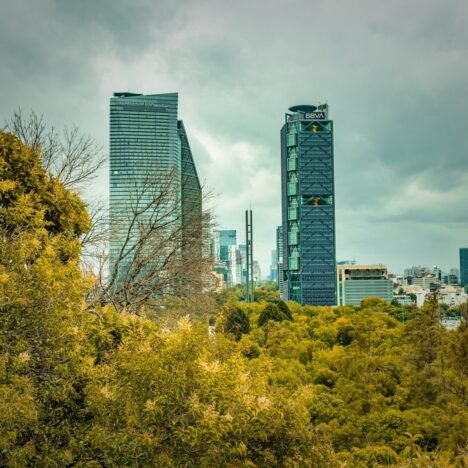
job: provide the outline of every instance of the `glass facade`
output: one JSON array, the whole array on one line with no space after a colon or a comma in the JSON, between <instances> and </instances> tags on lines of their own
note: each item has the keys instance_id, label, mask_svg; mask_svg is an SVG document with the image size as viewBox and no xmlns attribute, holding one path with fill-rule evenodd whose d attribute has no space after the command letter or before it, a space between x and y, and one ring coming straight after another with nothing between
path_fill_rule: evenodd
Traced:
<instances>
[{"instance_id":1,"label":"glass facade","mask_svg":"<svg viewBox=\"0 0 468 468\"><path fill-rule=\"evenodd\" d=\"M302 304L323 305L336 305L335 215L334 200L334 173L333 122L328 119L328 105L302 105L290 108L281 131L282 204L283 279L282 294L284 299L297 301Z\"/></svg>"},{"instance_id":2,"label":"glass facade","mask_svg":"<svg viewBox=\"0 0 468 468\"><path fill-rule=\"evenodd\" d=\"M227 286L230 287L236 284L240 284L242 281L242 261L241 254L237 249L237 234L236 230L214 230L215 256L215 261L225 264L226 268L224 276L224 280Z\"/></svg>"},{"instance_id":3,"label":"glass facade","mask_svg":"<svg viewBox=\"0 0 468 468\"><path fill-rule=\"evenodd\" d=\"M463 286L467 286L468 284L468 248L460 248L460 285Z\"/></svg>"},{"instance_id":4,"label":"glass facade","mask_svg":"<svg viewBox=\"0 0 468 468\"><path fill-rule=\"evenodd\" d=\"M216 260L225 262L229 260L229 251L231 246L236 246L237 242L237 230L214 230L216 250Z\"/></svg>"},{"instance_id":5,"label":"glass facade","mask_svg":"<svg viewBox=\"0 0 468 468\"><path fill-rule=\"evenodd\" d=\"M183 123L178 120L178 93L148 95L129 93L115 93L110 100L110 265L111 272L115 264L119 264L118 282L125 281L132 264L134 251L138 239L158 216L165 225L188 222L190 216L201 215L201 188ZM189 238L193 238L195 230L191 229ZM154 264L158 263L158 256L154 255Z\"/></svg>"}]
</instances>

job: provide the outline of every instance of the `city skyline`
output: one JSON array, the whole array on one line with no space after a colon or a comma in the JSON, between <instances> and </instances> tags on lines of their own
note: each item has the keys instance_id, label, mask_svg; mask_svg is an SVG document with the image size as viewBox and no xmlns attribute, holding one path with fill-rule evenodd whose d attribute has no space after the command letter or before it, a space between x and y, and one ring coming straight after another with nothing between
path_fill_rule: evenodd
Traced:
<instances>
[{"instance_id":1,"label":"city skyline","mask_svg":"<svg viewBox=\"0 0 468 468\"><path fill-rule=\"evenodd\" d=\"M298 1L292 7L282 2L265 17L261 2L220 5L215 2L187 2L184 6L162 1L156 5L145 2L114 2L65 4L44 0L36 2L3 2L0 23L0 55L4 72L0 78L1 99L0 120L5 121L20 107L24 112L35 111L56 127L75 124L98 141L104 149L108 149L107 98L114 90L136 90L146 93L179 92L182 98L182 112L201 180L220 194L216 201L219 227L243 232L243 212L250 204L255 214L255 252L264 272L269 268L270 252L275 244L275 230L280 221L280 187L278 126L282 124L284 109L295 103L329 100L335 123L335 150L337 259L355 258L361 263L385 263L390 271L400 273L409 265L439 265L446 271L458 265L458 248L467 246L468 224L465 203L468 196L468 171L465 164L468 140L464 127L468 114L466 79L468 68L465 45L468 41L464 20L468 12L467 2L453 0L443 3L428 0L422 10L420 2L395 1L391 4ZM107 195L107 167L85 195L88 200ZM304 31L304 39L292 50L278 31ZM23 34L15 34L16 25L22 23Z\"/></svg>"}]
</instances>

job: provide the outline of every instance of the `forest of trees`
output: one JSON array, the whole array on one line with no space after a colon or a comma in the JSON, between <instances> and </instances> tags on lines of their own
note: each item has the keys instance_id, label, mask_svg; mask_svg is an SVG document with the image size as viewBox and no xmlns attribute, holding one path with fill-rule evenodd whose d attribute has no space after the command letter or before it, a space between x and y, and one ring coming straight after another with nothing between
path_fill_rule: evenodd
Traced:
<instances>
[{"instance_id":1,"label":"forest of trees","mask_svg":"<svg viewBox=\"0 0 468 468\"><path fill-rule=\"evenodd\" d=\"M468 414L467 410L468 326L466 311L457 329L449 331L441 327L439 306L431 301L421 309L403 309L374 298L365 299L360 307L314 307L282 302L271 288L256 291L256 303L243 303L238 292L190 299L163 310L182 318L172 322L162 319L153 311L133 313L86 300L95 280L80 269L81 240L92 225L85 203L56 177L42 167L39 149L25 145L11 133L0 132L0 466L201 466L378 467L464 467L467 463ZM208 334L208 318L215 322L215 333Z\"/></svg>"}]
</instances>

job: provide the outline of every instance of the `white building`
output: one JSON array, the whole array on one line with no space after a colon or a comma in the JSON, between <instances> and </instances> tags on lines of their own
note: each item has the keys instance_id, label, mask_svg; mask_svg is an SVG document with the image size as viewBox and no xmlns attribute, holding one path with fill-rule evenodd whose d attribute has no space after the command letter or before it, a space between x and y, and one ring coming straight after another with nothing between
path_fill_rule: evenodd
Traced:
<instances>
[{"instance_id":1,"label":"white building","mask_svg":"<svg viewBox=\"0 0 468 468\"><path fill-rule=\"evenodd\" d=\"M451 307L456 307L463 304L468 302L468 296L463 288L451 286L447 286L439 291L439 303L447 305Z\"/></svg>"}]
</instances>

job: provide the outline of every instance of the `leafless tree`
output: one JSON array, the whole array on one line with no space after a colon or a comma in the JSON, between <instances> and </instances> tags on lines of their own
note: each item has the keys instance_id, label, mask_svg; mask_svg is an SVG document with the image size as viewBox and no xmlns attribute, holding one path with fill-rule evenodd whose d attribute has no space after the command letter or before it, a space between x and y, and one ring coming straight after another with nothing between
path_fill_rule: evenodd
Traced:
<instances>
[{"instance_id":1,"label":"leafless tree","mask_svg":"<svg viewBox=\"0 0 468 468\"><path fill-rule=\"evenodd\" d=\"M108 226L109 220L108 206L103 202L98 200L89 204L88 209L91 221L91 229L80 238L82 248L81 253L81 266L83 271L88 274L93 275L100 269L99 265L109 247L109 230Z\"/></svg>"},{"instance_id":2,"label":"leafless tree","mask_svg":"<svg viewBox=\"0 0 468 468\"><path fill-rule=\"evenodd\" d=\"M25 117L19 109L4 125L5 130L12 132L25 144L34 148L39 151L44 169L57 178L68 188L77 189L94 178L106 160L101 148L97 145L92 137L81 133L76 126L66 127L59 131L52 127L48 127L43 116L32 112Z\"/></svg>"},{"instance_id":3,"label":"leafless tree","mask_svg":"<svg viewBox=\"0 0 468 468\"><path fill-rule=\"evenodd\" d=\"M209 209L205 208L210 197L204 190L203 201L198 190L190 190L190 180L181 180L180 171L164 175L152 174L134 184L128 199L122 201L122 210L109 213L108 207L101 203L92 204L89 208L93 228L82 239L82 265L85 271L96 278L95 286L87 298L91 306L96 303L106 304L111 303L119 310L138 312L144 308L157 310L170 299L180 304L180 299L199 296L212 281L211 270L211 261L206 244L208 240L212 219ZM66 127L60 131L47 126L43 116L32 112L25 117L19 109L5 125L5 129L17 135L22 142L38 150L44 167L50 174L58 179L68 188L76 190L94 178L106 160L103 153L91 137L84 135L75 127ZM108 253L112 246L112 256ZM182 187L188 188L184 193Z\"/></svg>"},{"instance_id":4,"label":"leafless tree","mask_svg":"<svg viewBox=\"0 0 468 468\"><path fill-rule=\"evenodd\" d=\"M102 303L112 303L117 309L138 313L143 308L155 310L172 298L188 297L203 292L210 280L211 260L207 246L212 219L209 209L202 209L207 203L208 196L196 191L182 194L180 175L175 172L164 175L148 175L143 181L135 182L121 206L111 212L109 222L111 254L98 256L99 265L95 288L90 296L90 300Z\"/></svg>"}]
</instances>

